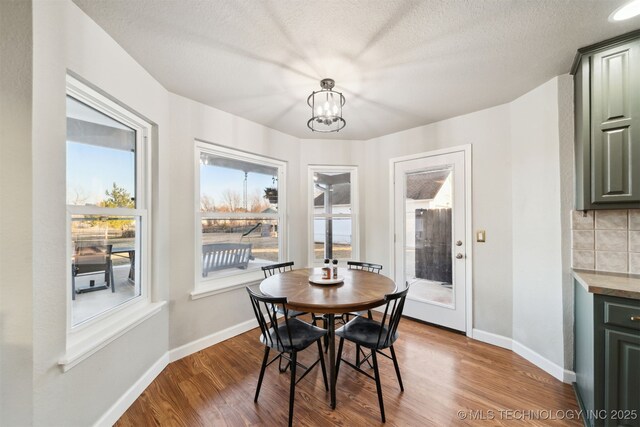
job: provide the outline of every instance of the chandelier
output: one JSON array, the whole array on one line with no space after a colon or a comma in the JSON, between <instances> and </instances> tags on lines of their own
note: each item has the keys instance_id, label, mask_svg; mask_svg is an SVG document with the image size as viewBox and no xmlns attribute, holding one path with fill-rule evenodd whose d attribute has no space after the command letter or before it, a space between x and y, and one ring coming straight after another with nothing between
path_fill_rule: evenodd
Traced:
<instances>
[{"instance_id":1,"label":"chandelier","mask_svg":"<svg viewBox=\"0 0 640 427\"><path fill-rule=\"evenodd\" d=\"M336 132L342 129L347 124L342 117L342 108L345 103L345 97L339 92L333 91L335 80L327 78L320 81L320 85L323 90L313 92L308 98L307 103L311 107L312 117L308 120L307 125L313 132Z\"/></svg>"}]
</instances>

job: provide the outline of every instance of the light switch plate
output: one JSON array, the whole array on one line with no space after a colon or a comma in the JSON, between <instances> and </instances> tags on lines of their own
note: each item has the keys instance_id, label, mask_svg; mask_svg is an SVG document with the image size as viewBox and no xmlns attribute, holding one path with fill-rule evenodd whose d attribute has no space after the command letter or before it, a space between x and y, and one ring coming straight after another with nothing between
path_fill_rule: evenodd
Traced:
<instances>
[{"instance_id":1,"label":"light switch plate","mask_svg":"<svg viewBox=\"0 0 640 427\"><path fill-rule=\"evenodd\" d=\"M486 240L486 234L485 230L478 230L476 233L476 238L477 242L485 242Z\"/></svg>"}]
</instances>

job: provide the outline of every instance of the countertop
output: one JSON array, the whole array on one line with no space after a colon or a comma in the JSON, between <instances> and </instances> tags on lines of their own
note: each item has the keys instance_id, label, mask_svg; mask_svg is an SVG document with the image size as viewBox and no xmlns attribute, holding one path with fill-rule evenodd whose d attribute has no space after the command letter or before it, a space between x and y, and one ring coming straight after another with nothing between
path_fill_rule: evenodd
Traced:
<instances>
[{"instance_id":1,"label":"countertop","mask_svg":"<svg viewBox=\"0 0 640 427\"><path fill-rule=\"evenodd\" d=\"M578 282L590 293L606 295L640 300L640 275L635 274L613 273L587 270L573 269L573 275Z\"/></svg>"}]
</instances>

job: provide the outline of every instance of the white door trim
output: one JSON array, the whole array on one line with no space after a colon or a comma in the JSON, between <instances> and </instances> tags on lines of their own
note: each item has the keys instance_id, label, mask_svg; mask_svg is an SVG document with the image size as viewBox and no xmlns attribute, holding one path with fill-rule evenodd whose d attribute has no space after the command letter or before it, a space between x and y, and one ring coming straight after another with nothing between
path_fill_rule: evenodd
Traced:
<instances>
[{"instance_id":1,"label":"white door trim","mask_svg":"<svg viewBox=\"0 0 640 427\"><path fill-rule=\"evenodd\" d=\"M392 220L389 228L389 245L394 248L391 257L391 277L396 277L396 261L395 226L396 222L394 202L395 198L394 190L395 164L401 162L439 155L460 152L464 152L465 172L465 214L466 240L468 243L465 260L465 267L466 271L465 278L466 305L465 309L466 323L466 335L471 338L473 337L473 294L472 290L473 278L473 262L472 199L472 144L467 144L458 146L392 158L389 161L389 195L390 199L389 208L389 218Z\"/></svg>"}]
</instances>

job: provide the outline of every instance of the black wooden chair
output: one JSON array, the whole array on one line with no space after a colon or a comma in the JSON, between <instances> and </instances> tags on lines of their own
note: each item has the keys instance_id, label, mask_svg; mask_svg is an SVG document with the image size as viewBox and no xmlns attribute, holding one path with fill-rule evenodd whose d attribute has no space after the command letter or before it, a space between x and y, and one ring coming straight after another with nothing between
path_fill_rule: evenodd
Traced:
<instances>
[{"instance_id":1,"label":"black wooden chair","mask_svg":"<svg viewBox=\"0 0 640 427\"><path fill-rule=\"evenodd\" d=\"M383 267L382 265L372 263L364 262L352 261L348 261L347 264L349 269L355 269L367 271L377 273L379 274Z\"/></svg>"},{"instance_id":2,"label":"black wooden chair","mask_svg":"<svg viewBox=\"0 0 640 427\"><path fill-rule=\"evenodd\" d=\"M338 374L341 361L375 381L377 390L382 422L385 422L385 417L380 377L377 359L377 354L381 354L393 361L401 391L405 391L403 385L397 359L393 345L398 337L397 329L401 318L405 300L409 289L408 287L402 291L385 295L386 306L381 322L368 318L358 316L336 331L336 335L340 337L336 366L336 379ZM354 343L359 347L366 348L371 351L365 360L371 359L373 365L374 377L361 369L359 363L353 364L342 358L343 343L345 339ZM390 355L385 354L381 350L390 348Z\"/></svg>"},{"instance_id":3,"label":"black wooden chair","mask_svg":"<svg viewBox=\"0 0 640 427\"><path fill-rule=\"evenodd\" d=\"M261 267L265 278L272 276L275 274L282 273L286 271L291 271L295 262L291 261L289 262L279 263ZM323 323L323 328L327 329L327 319L322 315L311 313L312 324L317 326L319 320ZM294 310L289 310L289 317L295 317L306 314L308 313ZM325 347L325 353L328 349L328 337L325 337L324 341ZM283 368L280 365L280 370L284 372L287 367Z\"/></svg>"},{"instance_id":4,"label":"black wooden chair","mask_svg":"<svg viewBox=\"0 0 640 427\"><path fill-rule=\"evenodd\" d=\"M374 273L379 274L383 267L382 265L365 262L353 261L347 261L348 269L352 269L366 271ZM371 310L367 310L366 312L364 311L349 313L345 313L342 315L342 319L346 324L349 320L349 316L353 315L356 316L362 316L366 313L370 319L372 318L372 314Z\"/></svg>"},{"instance_id":5,"label":"black wooden chair","mask_svg":"<svg viewBox=\"0 0 640 427\"><path fill-rule=\"evenodd\" d=\"M272 264L265 266L261 267L264 275L265 279L274 275L282 273L293 270L294 263L292 260L287 262ZM308 314L305 312L294 310L288 310L288 314L290 318L292 318L303 315ZM279 363L279 368L280 372L285 372L289 366L289 363L282 365L282 359ZM279 314L284 314L283 307L279 306L277 309ZM313 325L316 325L316 320L314 315L312 314ZM326 324L324 327L326 328Z\"/></svg>"},{"instance_id":6,"label":"black wooden chair","mask_svg":"<svg viewBox=\"0 0 640 427\"><path fill-rule=\"evenodd\" d=\"M288 262L278 263L265 266L261 267L265 278L284 272L293 270L294 262L290 261Z\"/></svg>"},{"instance_id":7,"label":"black wooden chair","mask_svg":"<svg viewBox=\"0 0 640 427\"><path fill-rule=\"evenodd\" d=\"M287 359L291 372L289 406L289 426L292 426L295 391L295 385L306 376L308 372L320 362L325 388L328 392L328 386L326 369L320 340L327 334L327 330L315 326L295 318L289 318L289 312L286 308L287 297L268 297L254 293L251 289L247 288L255 315L261 330L260 340L265 346L265 351L257 386L254 401L257 402L264 374L266 367L276 360ZM311 366L307 367L297 361L297 353L312 345L315 341L317 345L319 357ZM296 371L297 365L306 370L296 381ZM279 354L268 362L270 349L276 350ZM278 307L284 307L282 317L278 311Z\"/></svg>"},{"instance_id":8,"label":"black wooden chair","mask_svg":"<svg viewBox=\"0 0 640 427\"><path fill-rule=\"evenodd\" d=\"M347 261L348 269L360 270L374 273L379 274L383 267L382 265L372 263L356 261ZM372 319L372 313L370 309L369 310L356 312L346 313L342 314L341 319L344 324L345 324L350 320L350 316L363 316L366 314L369 319ZM361 362L360 361L361 350L359 345L356 345L356 365L360 366ZM371 367L370 361L368 365Z\"/></svg>"}]
</instances>

